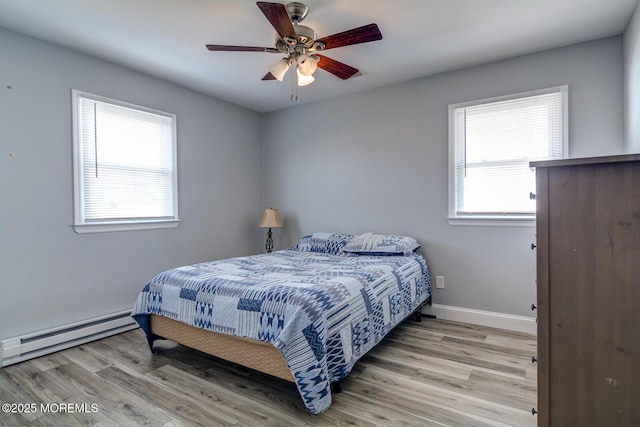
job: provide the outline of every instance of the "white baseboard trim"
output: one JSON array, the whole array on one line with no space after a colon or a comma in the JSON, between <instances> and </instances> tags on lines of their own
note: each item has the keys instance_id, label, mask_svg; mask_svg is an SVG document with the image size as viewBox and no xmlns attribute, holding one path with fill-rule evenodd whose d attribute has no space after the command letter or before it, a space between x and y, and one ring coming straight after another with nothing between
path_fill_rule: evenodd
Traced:
<instances>
[{"instance_id":1,"label":"white baseboard trim","mask_svg":"<svg viewBox=\"0 0 640 427\"><path fill-rule=\"evenodd\" d=\"M471 309L461 307L433 304L431 307L425 306L422 311L423 314L432 315L439 319L448 320L514 331L536 334L537 330L536 318Z\"/></svg>"}]
</instances>

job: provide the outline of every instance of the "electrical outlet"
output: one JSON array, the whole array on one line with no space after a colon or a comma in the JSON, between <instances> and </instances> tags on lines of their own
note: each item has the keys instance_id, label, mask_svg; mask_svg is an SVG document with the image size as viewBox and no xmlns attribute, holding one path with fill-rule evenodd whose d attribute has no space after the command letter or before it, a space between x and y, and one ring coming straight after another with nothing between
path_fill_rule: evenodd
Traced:
<instances>
[{"instance_id":1,"label":"electrical outlet","mask_svg":"<svg viewBox=\"0 0 640 427\"><path fill-rule=\"evenodd\" d=\"M436 276L436 288L440 289L444 289L444 276Z\"/></svg>"}]
</instances>

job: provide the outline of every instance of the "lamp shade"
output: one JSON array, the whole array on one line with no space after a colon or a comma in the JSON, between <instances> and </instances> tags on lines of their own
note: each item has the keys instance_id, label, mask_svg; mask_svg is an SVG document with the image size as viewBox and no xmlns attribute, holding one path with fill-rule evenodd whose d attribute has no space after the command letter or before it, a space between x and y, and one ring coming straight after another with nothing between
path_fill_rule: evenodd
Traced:
<instances>
[{"instance_id":1,"label":"lamp shade","mask_svg":"<svg viewBox=\"0 0 640 427\"><path fill-rule=\"evenodd\" d=\"M306 86L314 82L315 78L311 75L305 75L301 73L299 69L296 70L297 74L297 85L303 87L301 86Z\"/></svg>"},{"instance_id":2,"label":"lamp shade","mask_svg":"<svg viewBox=\"0 0 640 427\"><path fill-rule=\"evenodd\" d=\"M263 228L279 228L283 227L282 223L279 216L278 209L268 208L264 210L258 227Z\"/></svg>"},{"instance_id":3,"label":"lamp shade","mask_svg":"<svg viewBox=\"0 0 640 427\"><path fill-rule=\"evenodd\" d=\"M299 56L297 60L298 68L299 72L303 75L308 76L312 75L317 69L317 60L315 57L304 54Z\"/></svg>"},{"instance_id":4,"label":"lamp shade","mask_svg":"<svg viewBox=\"0 0 640 427\"><path fill-rule=\"evenodd\" d=\"M285 59L281 59L281 60L272 65L269 69L271 73L278 81L282 81L286 73L289 68L289 64L287 60Z\"/></svg>"}]
</instances>

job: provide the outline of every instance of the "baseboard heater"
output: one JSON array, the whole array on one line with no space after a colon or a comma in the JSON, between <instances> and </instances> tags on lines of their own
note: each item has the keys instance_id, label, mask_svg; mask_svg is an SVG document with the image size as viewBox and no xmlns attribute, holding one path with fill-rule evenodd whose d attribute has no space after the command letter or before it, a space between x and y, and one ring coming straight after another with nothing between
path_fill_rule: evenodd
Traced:
<instances>
[{"instance_id":1,"label":"baseboard heater","mask_svg":"<svg viewBox=\"0 0 640 427\"><path fill-rule=\"evenodd\" d=\"M0 368L5 366L48 354L99 339L137 328L137 324L130 316L131 310L123 311L65 325L0 341Z\"/></svg>"}]
</instances>

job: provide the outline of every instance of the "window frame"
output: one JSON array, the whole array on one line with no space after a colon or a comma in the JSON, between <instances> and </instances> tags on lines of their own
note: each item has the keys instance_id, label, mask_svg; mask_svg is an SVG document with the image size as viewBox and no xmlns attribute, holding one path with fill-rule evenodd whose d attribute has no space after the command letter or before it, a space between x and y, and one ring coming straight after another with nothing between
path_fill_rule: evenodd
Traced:
<instances>
[{"instance_id":1,"label":"window frame","mask_svg":"<svg viewBox=\"0 0 640 427\"><path fill-rule=\"evenodd\" d=\"M170 113L94 94L72 88L71 94L72 98L73 163L74 231L80 234L136 230L173 228L178 226L180 222L178 214L178 184L177 155L177 122L175 114ZM81 133L82 120L80 103L81 99L87 99L169 118L172 124L172 158L173 214L169 219L130 218L118 220L87 221L85 215L82 142Z\"/></svg>"},{"instance_id":2,"label":"window frame","mask_svg":"<svg viewBox=\"0 0 640 427\"><path fill-rule=\"evenodd\" d=\"M458 215L456 208L456 145L455 122L455 110L460 108L511 100L552 93L559 93L561 97L561 158L569 158L568 85L564 85L546 88L471 101L452 104L448 105L448 215L447 220L450 225L495 226L515 226L536 227L535 212L531 214L488 214Z\"/></svg>"}]
</instances>

